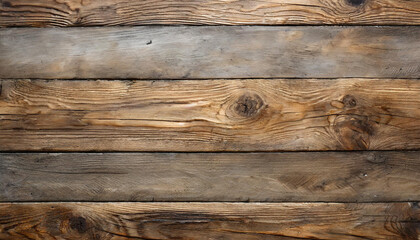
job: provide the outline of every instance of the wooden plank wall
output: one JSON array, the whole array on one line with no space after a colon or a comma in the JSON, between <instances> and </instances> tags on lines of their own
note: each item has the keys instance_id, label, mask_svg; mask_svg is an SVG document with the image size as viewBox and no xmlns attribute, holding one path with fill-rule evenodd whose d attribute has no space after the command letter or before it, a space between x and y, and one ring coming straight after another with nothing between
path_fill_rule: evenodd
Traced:
<instances>
[{"instance_id":1,"label":"wooden plank wall","mask_svg":"<svg viewBox=\"0 0 420 240\"><path fill-rule=\"evenodd\" d=\"M420 0L392 0L168 0L0 0L0 239L284 239L420 239Z\"/></svg>"}]
</instances>

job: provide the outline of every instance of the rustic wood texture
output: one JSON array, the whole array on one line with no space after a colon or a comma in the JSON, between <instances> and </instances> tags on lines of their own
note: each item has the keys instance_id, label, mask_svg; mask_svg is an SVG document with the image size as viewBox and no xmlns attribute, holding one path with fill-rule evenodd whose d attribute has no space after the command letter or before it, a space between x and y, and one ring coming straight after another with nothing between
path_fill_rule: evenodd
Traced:
<instances>
[{"instance_id":1,"label":"rustic wood texture","mask_svg":"<svg viewBox=\"0 0 420 240\"><path fill-rule=\"evenodd\" d=\"M420 25L420 2L416 0L412 1L402 0L273 0L181 0L139 0L135 1L121 0L92 0L88 1L72 0L59 1L55 0L0 0L0 27L23 26L43 27L48 26L103 26L126 25L163 24L225 24L229 25L256 24L262 25L299 24L338 24L389 25Z\"/></svg>"},{"instance_id":2,"label":"rustic wood texture","mask_svg":"<svg viewBox=\"0 0 420 240\"><path fill-rule=\"evenodd\" d=\"M1 80L0 111L0 150L7 151L231 151L320 150L365 150L418 149L420 145L420 81L416 79L379 79L257 79L253 80L205 80L141 81L9 80Z\"/></svg>"},{"instance_id":3,"label":"rustic wood texture","mask_svg":"<svg viewBox=\"0 0 420 240\"><path fill-rule=\"evenodd\" d=\"M312 152L310 153L64 153L58 154L38 153L4 153L0 154L0 201L300 201L358 202L403 201L420 201L420 152Z\"/></svg>"},{"instance_id":4,"label":"rustic wood texture","mask_svg":"<svg viewBox=\"0 0 420 240\"><path fill-rule=\"evenodd\" d=\"M24 28L0 29L0 78L26 78L71 79L75 78L154 79L232 78L328 78L351 77L394 78L420 78L420 28L416 27L302 27L236 26L185 26L171 27L165 26L147 27L73 28L46 28L42 29Z\"/></svg>"},{"instance_id":5,"label":"rustic wood texture","mask_svg":"<svg viewBox=\"0 0 420 240\"><path fill-rule=\"evenodd\" d=\"M127 203L47 203L41 204L34 203L30 204L0 204L0 238L5 240L12 239L175 239L238 239L242 240L259 239L340 239L347 240L364 239L387 240L391 239L416 240L420 238L420 209L418 203L378 203L374 204L306 203Z\"/></svg>"}]
</instances>

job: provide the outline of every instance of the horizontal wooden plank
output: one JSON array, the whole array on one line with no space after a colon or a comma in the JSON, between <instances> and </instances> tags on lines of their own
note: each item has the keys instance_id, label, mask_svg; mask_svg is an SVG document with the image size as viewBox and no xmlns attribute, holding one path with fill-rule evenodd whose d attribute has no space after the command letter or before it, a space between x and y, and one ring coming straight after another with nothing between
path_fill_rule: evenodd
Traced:
<instances>
[{"instance_id":1,"label":"horizontal wooden plank","mask_svg":"<svg viewBox=\"0 0 420 240\"><path fill-rule=\"evenodd\" d=\"M0 207L0 239L6 239L162 239L238 239L242 240L273 239L341 239L345 240L366 239L392 239L417 240L420 236L420 209L418 203L367 203L363 204L317 203L201 203L55 203L8 204L2 203Z\"/></svg>"},{"instance_id":2,"label":"horizontal wooden plank","mask_svg":"<svg viewBox=\"0 0 420 240\"><path fill-rule=\"evenodd\" d=\"M416 79L380 79L276 79L260 80L190 80L168 81L137 81L7 80L1 81L0 112L0 150L5 151L246 151L363 150L419 149L420 145L420 81Z\"/></svg>"},{"instance_id":3,"label":"horizontal wooden plank","mask_svg":"<svg viewBox=\"0 0 420 240\"><path fill-rule=\"evenodd\" d=\"M367 0L301 0L297 1L285 0L197 0L147 0L137 1L115 0L92 0L88 1L72 0L61 1L53 0L2 0L0 7L0 27L21 26L33 26L37 27L54 26L96 26L162 24L226 24L231 25L254 24L270 25L293 24L338 24L389 25L420 25L420 2L403 0L377 0L373 1Z\"/></svg>"},{"instance_id":4,"label":"horizontal wooden plank","mask_svg":"<svg viewBox=\"0 0 420 240\"><path fill-rule=\"evenodd\" d=\"M4 153L0 154L0 201L218 201L300 201L357 202L420 201L420 152L316 152L304 153L295 153L59 153Z\"/></svg>"},{"instance_id":5,"label":"horizontal wooden plank","mask_svg":"<svg viewBox=\"0 0 420 240\"><path fill-rule=\"evenodd\" d=\"M206 78L328 78L353 77L392 78L420 78L420 28L416 27L291 27L249 26L206 26L196 27L180 26L176 27L164 26L146 27L76 28L47 28L43 29L25 28L0 29L0 78L16 78L81 79L88 78L127 79L183 79Z\"/></svg>"}]
</instances>

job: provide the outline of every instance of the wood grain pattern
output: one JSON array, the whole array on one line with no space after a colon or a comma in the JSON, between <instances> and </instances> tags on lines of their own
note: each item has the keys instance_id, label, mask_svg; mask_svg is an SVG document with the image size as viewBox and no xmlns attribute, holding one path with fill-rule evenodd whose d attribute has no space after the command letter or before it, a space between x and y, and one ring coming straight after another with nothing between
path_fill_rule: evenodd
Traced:
<instances>
[{"instance_id":1,"label":"wood grain pattern","mask_svg":"<svg viewBox=\"0 0 420 240\"><path fill-rule=\"evenodd\" d=\"M207 80L139 81L7 80L1 81L2 89L0 99L0 150L7 151L232 151L321 150L365 150L418 149L420 145L420 81L404 79L381 80L369 79L277 79L261 80Z\"/></svg>"},{"instance_id":2,"label":"wood grain pattern","mask_svg":"<svg viewBox=\"0 0 420 240\"><path fill-rule=\"evenodd\" d=\"M404 201L420 201L420 152L312 152L310 153L59 153L19 153L0 153L0 201L218 201L300 201L359 202Z\"/></svg>"},{"instance_id":3,"label":"wood grain pattern","mask_svg":"<svg viewBox=\"0 0 420 240\"><path fill-rule=\"evenodd\" d=\"M83 79L87 78L128 79L183 79L206 78L327 78L352 77L393 78L420 78L420 28L416 27L295 27L241 26L209 26L193 27L183 26L173 27L163 26L155 27L74 28L46 28L42 29L26 28L0 29L0 78L14 78Z\"/></svg>"},{"instance_id":4,"label":"wood grain pattern","mask_svg":"<svg viewBox=\"0 0 420 240\"><path fill-rule=\"evenodd\" d=\"M161 24L225 24L229 25L254 24L264 25L297 24L326 24L401 25L420 25L420 2L416 0L331 0L261 0L257 1L251 0L143 0L132 1L122 0L92 0L88 1L72 0L0 0L0 27L21 26L33 26L37 27L54 26L103 26L126 25Z\"/></svg>"},{"instance_id":5,"label":"wood grain pattern","mask_svg":"<svg viewBox=\"0 0 420 240\"><path fill-rule=\"evenodd\" d=\"M33 203L31 204L0 204L0 238L5 240L14 239L177 239L238 239L242 240L275 239L340 239L347 240L364 239L387 240L391 239L416 240L420 237L420 209L418 203L337 204L315 203L153 203L49 203L41 204Z\"/></svg>"}]
</instances>

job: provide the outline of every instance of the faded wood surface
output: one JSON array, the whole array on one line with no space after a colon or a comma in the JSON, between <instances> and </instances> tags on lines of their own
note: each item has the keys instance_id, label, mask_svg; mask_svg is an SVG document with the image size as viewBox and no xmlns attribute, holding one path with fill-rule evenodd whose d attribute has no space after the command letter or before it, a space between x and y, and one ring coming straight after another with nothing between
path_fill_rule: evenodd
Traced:
<instances>
[{"instance_id":1,"label":"faded wood surface","mask_svg":"<svg viewBox=\"0 0 420 240\"><path fill-rule=\"evenodd\" d=\"M227 78L274 78L278 77L305 78L367 77L388 78L420 78L420 28L416 27L312 27L226 26L181 26L175 27L161 26L147 27L73 28L46 28L42 29L24 28L0 29L0 78L44 78L53 79L60 78L71 79L75 78L160 79Z\"/></svg>"},{"instance_id":2,"label":"faded wood surface","mask_svg":"<svg viewBox=\"0 0 420 240\"><path fill-rule=\"evenodd\" d=\"M360 202L401 201L420 201L420 152L313 152L309 153L60 153L0 153L0 201L209 201L300 201Z\"/></svg>"},{"instance_id":3,"label":"faded wood surface","mask_svg":"<svg viewBox=\"0 0 420 240\"><path fill-rule=\"evenodd\" d=\"M420 209L418 203L334 204L318 203L93 203L46 203L42 204L33 203L29 204L0 204L0 239L14 239L179 239L238 239L242 240L259 239L340 239L347 240L364 239L387 240L392 239L417 240L420 236Z\"/></svg>"},{"instance_id":4,"label":"faded wood surface","mask_svg":"<svg viewBox=\"0 0 420 240\"><path fill-rule=\"evenodd\" d=\"M352 24L375 25L420 25L420 2L416 0L412 1L402 0L301 0L240 0L139 0L135 1L119 0L92 0L88 1L72 0L61 1L53 0L0 0L0 27L21 26L33 26L37 27L54 26L96 26L162 24L225 24L229 25L254 24L270 25L289 24Z\"/></svg>"},{"instance_id":5,"label":"faded wood surface","mask_svg":"<svg viewBox=\"0 0 420 240\"><path fill-rule=\"evenodd\" d=\"M327 150L365 150L418 149L420 145L420 81L404 79L307 79L223 80L136 81L8 80L1 81L0 110L0 150L7 151L224 151Z\"/></svg>"}]
</instances>

